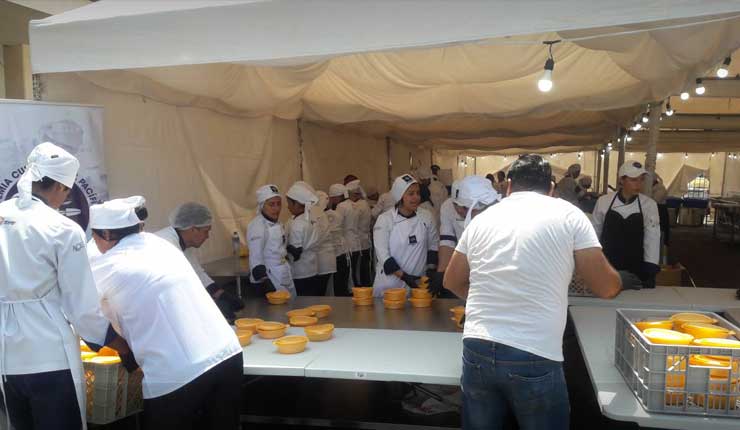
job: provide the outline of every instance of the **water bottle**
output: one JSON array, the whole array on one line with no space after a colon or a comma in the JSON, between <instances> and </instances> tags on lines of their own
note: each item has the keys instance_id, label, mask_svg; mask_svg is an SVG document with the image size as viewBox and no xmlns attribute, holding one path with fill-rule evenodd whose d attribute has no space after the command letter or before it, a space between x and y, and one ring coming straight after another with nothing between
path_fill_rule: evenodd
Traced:
<instances>
[{"instance_id":1,"label":"water bottle","mask_svg":"<svg viewBox=\"0 0 740 430\"><path fill-rule=\"evenodd\" d=\"M231 238L232 242L232 246L233 254L235 257L239 257L241 248L239 235L238 232L234 231Z\"/></svg>"}]
</instances>

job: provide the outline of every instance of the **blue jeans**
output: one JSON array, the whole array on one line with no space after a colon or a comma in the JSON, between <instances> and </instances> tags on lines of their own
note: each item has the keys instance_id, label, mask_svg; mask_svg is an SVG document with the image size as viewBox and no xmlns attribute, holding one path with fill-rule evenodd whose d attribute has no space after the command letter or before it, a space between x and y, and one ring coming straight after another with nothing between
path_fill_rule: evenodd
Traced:
<instances>
[{"instance_id":1,"label":"blue jeans","mask_svg":"<svg viewBox=\"0 0 740 430\"><path fill-rule=\"evenodd\" d=\"M570 408L566 383L561 362L553 361L509 346L480 339L469 338L464 340L462 385L463 397L463 430L479 429L492 430L502 428L509 411L515 416L520 429L568 429Z\"/></svg>"}]
</instances>

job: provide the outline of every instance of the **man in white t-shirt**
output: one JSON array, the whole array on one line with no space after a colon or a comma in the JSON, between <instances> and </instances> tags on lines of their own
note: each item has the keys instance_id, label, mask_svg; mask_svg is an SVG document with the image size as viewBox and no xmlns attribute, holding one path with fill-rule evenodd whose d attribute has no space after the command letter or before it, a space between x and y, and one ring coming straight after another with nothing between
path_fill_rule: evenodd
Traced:
<instances>
[{"instance_id":1,"label":"man in white t-shirt","mask_svg":"<svg viewBox=\"0 0 740 430\"><path fill-rule=\"evenodd\" d=\"M563 200L552 198L551 167L539 155L524 155L513 164L509 172L507 198L476 217L462 234L444 277L444 286L461 298L467 299L463 357L463 428L468 429L500 429L510 408L521 429L567 429L569 425L569 402L562 364L562 341L568 305L567 287L575 269L597 296L607 298L615 297L621 289L621 279L602 253L599 241L590 222L578 208Z\"/></svg>"}]
</instances>

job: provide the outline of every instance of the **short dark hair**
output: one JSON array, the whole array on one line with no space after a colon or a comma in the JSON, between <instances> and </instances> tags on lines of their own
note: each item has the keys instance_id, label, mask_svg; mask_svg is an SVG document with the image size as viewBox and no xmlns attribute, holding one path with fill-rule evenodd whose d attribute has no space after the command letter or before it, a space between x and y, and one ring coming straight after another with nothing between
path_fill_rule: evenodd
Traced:
<instances>
[{"instance_id":1,"label":"short dark hair","mask_svg":"<svg viewBox=\"0 0 740 430\"><path fill-rule=\"evenodd\" d=\"M46 176L44 176L40 181L36 181L32 183L37 186L41 191L46 191L51 189L54 185L58 183L59 182L55 180Z\"/></svg>"},{"instance_id":2,"label":"short dark hair","mask_svg":"<svg viewBox=\"0 0 740 430\"><path fill-rule=\"evenodd\" d=\"M93 229L92 231L99 236L105 238L105 231L109 231L109 236L106 240L115 241L119 241L129 235L135 234L141 231L141 224L134 224L136 225L117 229ZM143 206L136 208L135 212L140 221L145 221L148 217L148 211L146 207Z\"/></svg>"},{"instance_id":3,"label":"short dark hair","mask_svg":"<svg viewBox=\"0 0 740 430\"><path fill-rule=\"evenodd\" d=\"M503 182L506 178L506 174L503 172L505 171L498 171L496 174L496 175L498 182Z\"/></svg>"},{"instance_id":4,"label":"short dark hair","mask_svg":"<svg viewBox=\"0 0 740 430\"><path fill-rule=\"evenodd\" d=\"M436 173L440 170L440 166L435 164L434 163L431 167L431 172L432 170L433 174L438 174Z\"/></svg>"},{"instance_id":5,"label":"short dark hair","mask_svg":"<svg viewBox=\"0 0 740 430\"><path fill-rule=\"evenodd\" d=\"M550 164L540 156L535 154L526 154L519 157L511 166L508 173L508 177L511 181L512 191L533 191L545 194L550 191L551 185L552 170Z\"/></svg>"},{"instance_id":6,"label":"short dark hair","mask_svg":"<svg viewBox=\"0 0 740 430\"><path fill-rule=\"evenodd\" d=\"M350 182L358 179L355 175L351 174L349 174L345 176L343 181L344 183L344 185L346 185Z\"/></svg>"}]
</instances>

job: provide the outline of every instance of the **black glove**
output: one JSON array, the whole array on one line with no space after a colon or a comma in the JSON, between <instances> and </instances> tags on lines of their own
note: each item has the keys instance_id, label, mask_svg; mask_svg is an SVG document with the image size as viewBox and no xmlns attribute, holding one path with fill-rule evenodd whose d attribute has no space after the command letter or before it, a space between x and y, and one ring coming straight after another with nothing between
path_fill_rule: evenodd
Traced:
<instances>
[{"instance_id":1,"label":"black glove","mask_svg":"<svg viewBox=\"0 0 740 430\"><path fill-rule=\"evenodd\" d=\"M136 361L133 351L126 353L119 353L121 360L122 364L127 371L127 372L132 373L137 370L140 366Z\"/></svg>"},{"instance_id":2,"label":"black glove","mask_svg":"<svg viewBox=\"0 0 740 430\"><path fill-rule=\"evenodd\" d=\"M642 282L640 278L636 275L630 272L622 270L624 271L618 271L622 284L622 290L640 290L642 287Z\"/></svg>"},{"instance_id":3,"label":"black glove","mask_svg":"<svg viewBox=\"0 0 740 430\"><path fill-rule=\"evenodd\" d=\"M411 288L418 288L416 281L420 278L415 276L404 273L401 277L401 280L407 285Z\"/></svg>"},{"instance_id":4,"label":"black glove","mask_svg":"<svg viewBox=\"0 0 740 430\"><path fill-rule=\"evenodd\" d=\"M293 261L295 262L299 261L303 250L303 247L297 248L292 245L288 245L286 249L289 254L293 257Z\"/></svg>"},{"instance_id":5,"label":"black glove","mask_svg":"<svg viewBox=\"0 0 740 430\"><path fill-rule=\"evenodd\" d=\"M643 262L643 277L642 279L644 288L655 288L656 282L656 275L661 272L660 266L652 263L647 262Z\"/></svg>"},{"instance_id":6,"label":"black glove","mask_svg":"<svg viewBox=\"0 0 740 430\"><path fill-rule=\"evenodd\" d=\"M244 305L243 301L238 297L230 292L225 291L221 294L220 298L226 302L235 312L242 309Z\"/></svg>"},{"instance_id":7,"label":"black glove","mask_svg":"<svg viewBox=\"0 0 740 430\"><path fill-rule=\"evenodd\" d=\"M271 292L275 292L276 290L275 286L269 278L268 278L259 284L261 289L261 295L264 295Z\"/></svg>"},{"instance_id":8,"label":"black glove","mask_svg":"<svg viewBox=\"0 0 740 430\"><path fill-rule=\"evenodd\" d=\"M443 291L443 284L444 272L436 272L436 271L431 274L429 286L429 292L433 295L437 295Z\"/></svg>"}]
</instances>

